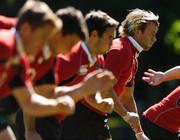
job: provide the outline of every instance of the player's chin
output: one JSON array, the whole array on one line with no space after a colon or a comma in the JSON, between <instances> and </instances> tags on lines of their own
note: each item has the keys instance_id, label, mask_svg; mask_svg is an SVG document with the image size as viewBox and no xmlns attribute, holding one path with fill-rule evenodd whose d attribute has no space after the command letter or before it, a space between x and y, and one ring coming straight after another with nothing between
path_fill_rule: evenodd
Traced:
<instances>
[{"instance_id":1,"label":"player's chin","mask_svg":"<svg viewBox=\"0 0 180 140\"><path fill-rule=\"evenodd\" d=\"M145 48L144 47L144 51L148 51L153 47L150 45Z\"/></svg>"}]
</instances>

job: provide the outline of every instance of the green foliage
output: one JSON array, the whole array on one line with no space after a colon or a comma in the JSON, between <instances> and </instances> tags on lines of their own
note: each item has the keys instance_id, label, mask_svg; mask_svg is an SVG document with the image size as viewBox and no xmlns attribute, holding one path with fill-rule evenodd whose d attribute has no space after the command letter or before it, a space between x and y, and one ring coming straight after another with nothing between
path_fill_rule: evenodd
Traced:
<instances>
[{"instance_id":1,"label":"green foliage","mask_svg":"<svg viewBox=\"0 0 180 140\"><path fill-rule=\"evenodd\" d=\"M108 124L110 127L110 131L112 135L112 139L115 140L135 140L134 132L132 130L126 122L121 119L122 118L114 113L112 113L109 118L108 123Z\"/></svg>"},{"instance_id":2,"label":"green foliage","mask_svg":"<svg viewBox=\"0 0 180 140\"><path fill-rule=\"evenodd\" d=\"M168 46L172 46L174 48L175 52L176 53L180 54L180 19L179 19L177 20L176 20L173 22L172 23L169 30L168 31L165 37L165 42Z\"/></svg>"},{"instance_id":3,"label":"green foliage","mask_svg":"<svg viewBox=\"0 0 180 140\"><path fill-rule=\"evenodd\" d=\"M108 123L111 128L113 128L124 127L124 123L121 121L120 121L119 117L111 117L110 119L109 117Z\"/></svg>"}]
</instances>

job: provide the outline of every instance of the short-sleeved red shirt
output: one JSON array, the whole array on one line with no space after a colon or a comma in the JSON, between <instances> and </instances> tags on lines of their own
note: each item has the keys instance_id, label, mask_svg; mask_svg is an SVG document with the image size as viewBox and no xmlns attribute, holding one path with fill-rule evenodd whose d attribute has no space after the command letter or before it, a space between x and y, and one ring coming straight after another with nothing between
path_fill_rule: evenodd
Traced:
<instances>
[{"instance_id":1,"label":"short-sleeved red shirt","mask_svg":"<svg viewBox=\"0 0 180 140\"><path fill-rule=\"evenodd\" d=\"M89 61L86 52L82 49L81 44L81 42L79 42L73 47L72 51L68 54L66 55L61 55L61 54L57 56L55 67L54 69L56 84L60 84L62 81L66 80L71 77L74 76L76 77L65 85L72 85L77 83L81 81L87 73L94 70L94 66L90 66L90 62ZM98 56L96 62L99 66L99 67L103 67L104 65L104 57L102 56Z\"/></svg>"},{"instance_id":2,"label":"short-sleeved red shirt","mask_svg":"<svg viewBox=\"0 0 180 140\"><path fill-rule=\"evenodd\" d=\"M13 27L15 27L16 21L16 19L14 18L8 17L1 15L0 16L0 29L9 29Z\"/></svg>"},{"instance_id":3,"label":"short-sleeved red shirt","mask_svg":"<svg viewBox=\"0 0 180 140\"><path fill-rule=\"evenodd\" d=\"M160 127L174 133L176 133L180 131L180 86L178 86L178 87L162 100L158 103L150 107L143 113L144 117Z\"/></svg>"},{"instance_id":4,"label":"short-sleeved red shirt","mask_svg":"<svg viewBox=\"0 0 180 140\"><path fill-rule=\"evenodd\" d=\"M30 85L30 67L28 59L25 54L21 55L20 56L17 50L16 40L15 33L10 30L0 30L0 35L1 33L0 40L0 82L0 97L2 98L10 95L10 89L17 86L21 86L23 85L28 86L29 83Z\"/></svg>"},{"instance_id":5,"label":"short-sleeved red shirt","mask_svg":"<svg viewBox=\"0 0 180 140\"><path fill-rule=\"evenodd\" d=\"M56 59L55 70L54 68L55 78L56 84L60 84L61 82L70 78L76 75L79 75L81 66L82 68L83 66L85 70L86 68L87 70L89 63L87 56L81 47L81 42L79 42L72 48L71 52L65 55L59 54Z\"/></svg>"},{"instance_id":6,"label":"short-sleeved red shirt","mask_svg":"<svg viewBox=\"0 0 180 140\"><path fill-rule=\"evenodd\" d=\"M46 49L42 49L36 56L34 60L31 63L30 61L31 73L31 81L32 79L33 83L35 83L39 80L41 80L45 82L47 82L47 80L42 79L42 78L44 75L46 79L47 78L46 74L50 71L53 66L54 62L54 58L52 56L51 52ZM0 19L0 29L10 29L14 27L15 27L16 21L16 19L14 18L3 16L1 14ZM6 53L1 53L4 54L0 57L3 57L3 55L10 55ZM50 75L52 79L53 75L54 74ZM4 52L4 50L1 51ZM5 47L4 49L6 49ZM4 91L3 93L5 93ZM47 49L47 46L46 47Z\"/></svg>"},{"instance_id":7,"label":"short-sleeved red shirt","mask_svg":"<svg viewBox=\"0 0 180 140\"><path fill-rule=\"evenodd\" d=\"M86 52L82 49L81 44L81 42L80 42L75 45L70 53L66 55L58 55L56 60L55 71L55 78L56 84L60 84L63 81L65 81L70 78L74 76L74 78L68 81L65 85L72 85L76 84L82 80L87 74L95 69L94 66L90 66L90 63L87 56ZM95 63L99 65L99 67L103 67L104 65L104 57L99 55ZM81 102L94 111L98 113L100 113L99 111L92 107L87 103L84 100ZM57 115L57 118L63 119L61 115Z\"/></svg>"},{"instance_id":8,"label":"short-sleeved red shirt","mask_svg":"<svg viewBox=\"0 0 180 140\"><path fill-rule=\"evenodd\" d=\"M134 84L135 75L138 67L138 62L136 56L137 50L130 41L127 37L123 37L125 38L120 38L113 40L112 44L108 53L107 54L105 61L105 68L113 72L118 81L114 88L118 96L119 95L120 95L122 91L124 86L134 86L135 82Z\"/></svg>"},{"instance_id":9,"label":"short-sleeved red shirt","mask_svg":"<svg viewBox=\"0 0 180 140\"><path fill-rule=\"evenodd\" d=\"M44 52L43 48L36 56L35 58L30 64L32 72L32 80L34 84L40 80L44 81L44 78L54 79L54 78L53 73L53 71L54 59L50 51L49 50L47 57L46 54ZM47 74L52 70L52 74L50 75ZM54 80L52 81L51 79L51 83L55 84L55 81ZM49 83L46 79L43 83ZM46 47L48 47L47 45ZM41 83L42 85L42 82Z\"/></svg>"}]
</instances>

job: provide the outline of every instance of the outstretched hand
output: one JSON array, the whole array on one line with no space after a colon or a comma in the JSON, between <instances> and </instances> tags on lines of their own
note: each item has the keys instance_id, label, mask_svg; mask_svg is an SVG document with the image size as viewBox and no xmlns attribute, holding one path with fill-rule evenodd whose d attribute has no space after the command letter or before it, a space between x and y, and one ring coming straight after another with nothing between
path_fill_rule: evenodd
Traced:
<instances>
[{"instance_id":1,"label":"outstretched hand","mask_svg":"<svg viewBox=\"0 0 180 140\"><path fill-rule=\"evenodd\" d=\"M143 75L142 80L148 83L149 85L156 86L162 83L164 81L162 79L164 75L164 73L159 71L157 72L151 69L148 69L148 71L144 73L144 77Z\"/></svg>"}]
</instances>

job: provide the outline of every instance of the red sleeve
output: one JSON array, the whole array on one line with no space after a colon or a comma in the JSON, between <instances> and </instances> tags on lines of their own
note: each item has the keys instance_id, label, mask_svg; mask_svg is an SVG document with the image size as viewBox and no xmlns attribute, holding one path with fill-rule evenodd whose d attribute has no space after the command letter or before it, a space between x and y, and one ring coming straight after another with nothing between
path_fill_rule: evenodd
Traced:
<instances>
[{"instance_id":1,"label":"red sleeve","mask_svg":"<svg viewBox=\"0 0 180 140\"><path fill-rule=\"evenodd\" d=\"M61 82L59 81L62 81L60 75L60 73L59 75L61 68L60 70L61 64L61 57L59 54L56 58L56 62L54 66L54 74L55 82L57 85Z\"/></svg>"},{"instance_id":2,"label":"red sleeve","mask_svg":"<svg viewBox=\"0 0 180 140\"><path fill-rule=\"evenodd\" d=\"M15 43L15 39L11 32L8 30L1 30L0 32L1 36L0 37L0 60L3 60L8 58L12 55Z\"/></svg>"},{"instance_id":3,"label":"red sleeve","mask_svg":"<svg viewBox=\"0 0 180 140\"><path fill-rule=\"evenodd\" d=\"M79 73L80 68L83 62L81 61L84 60L85 60L83 56L82 50L79 43L75 46L74 46L70 53L65 55L61 55L61 54L57 56L54 71L55 80L56 84L61 84L61 82L68 81L70 80L71 81L74 76Z\"/></svg>"},{"instance_id":4,"label":"red sleeve","mask_svg":"<svg viewBox=\"0 0 180 140\"><path fill-rule=\"evenodd\" d=\"M107 54L105 62L105 68L106 68L111 71L112 71L115 76L117 79L118 81L124 71L126 71L129 67L131 63L130 59L131 60L129 53L126 49L113 49L111 50L107 53Z\"/></svg>"},{"instance_id":5,"label":"red sleeve","mask_svg":"<svg viewBox=\"0 0 180 140\"><path fill-rule=\"evenodd\" d=\"M8 17L0 15L0 29L9 29L13 27L15 27L16 22L16 18Z\"/></svg>"},{"instance_id":6,"label":"red sleeve","mask_svg":"<svg viewBox=\"0 0 180 140\"><path fill-rule=\"evenodd\" d=\"M56 63L54 69L55 82L56 84L60 84L61 82L70 78L75 72L73 68L73 65L75 65L73 62L75 61L71 61L71 58L65 56L59 55L58 55L56 59Z\"/></svg>"},{"instance_id":7,"label":"red sleeve","mask_svg":"<svg viewBox=\"0 0 180 140\"><path fill-rule=\"evenodd\" d=\"M4 60L11 56L11 50L7 47L1 42L0 43L0 60Z\"/></svg>"}]
</instances>

